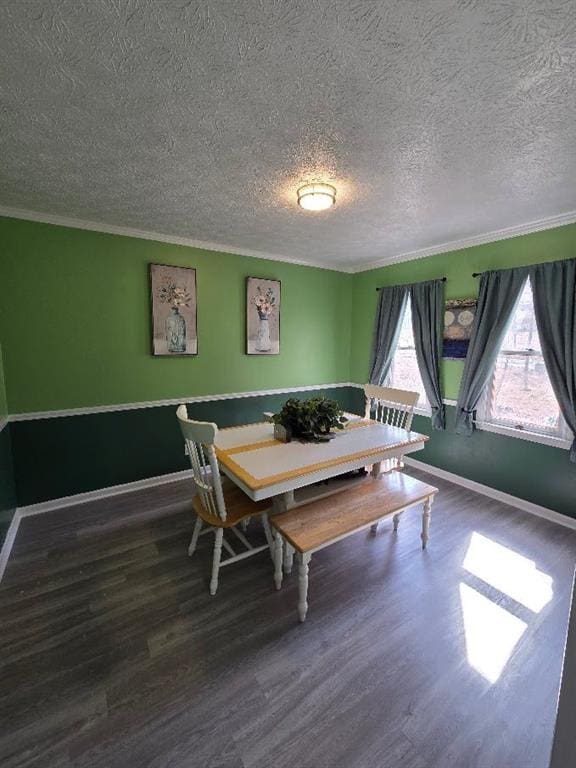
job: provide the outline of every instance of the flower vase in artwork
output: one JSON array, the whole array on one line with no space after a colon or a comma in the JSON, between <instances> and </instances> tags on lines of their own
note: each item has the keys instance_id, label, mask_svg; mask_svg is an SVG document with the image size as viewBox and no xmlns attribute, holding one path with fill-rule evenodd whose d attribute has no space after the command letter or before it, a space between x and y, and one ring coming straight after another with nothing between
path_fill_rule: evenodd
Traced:
<instances>
[{"instance_id":1,"label":"flower vase in artwork","mask_svg":"<svg viewBox=\"0 0 576 768\"><path fill-rule=\"evenodd\" d=\"M167 347L169 352L174 353L186 353L186 324L183 316L180 314L178 306L172 306L171 311L167 318L165 323Z\"/></svg>"},{"instance_id":2,"label":"flower vase in artwork","mask_svg":"<svg viewBox=\"0 0 576 768\"><path fill-rule=\"evenodd\" d=\"M259 324L256 342L256 350L260 352L269 352L271 349L270 328L269 323L269 315L264 313L258 312L259 320Z\"/></svg>"}]
</instances>

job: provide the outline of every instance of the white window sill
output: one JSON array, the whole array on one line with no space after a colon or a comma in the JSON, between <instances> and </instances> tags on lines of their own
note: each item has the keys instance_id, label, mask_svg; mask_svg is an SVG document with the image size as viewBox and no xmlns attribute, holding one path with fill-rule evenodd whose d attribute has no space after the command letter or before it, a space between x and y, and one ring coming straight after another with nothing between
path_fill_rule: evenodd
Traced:
<instances>
[{"instance_id":1,"label":"white window sill","mask_svg":"<svg viewBox=\"0 0 576 768\"><path fill-rule=\"evenodd\" d=\"M479 421L474 424L480 431L485 431L521 439L562 449L569 449L571 445L570 440L548 435L518 429L493 423Z\"/></svg>"}]
</instances>

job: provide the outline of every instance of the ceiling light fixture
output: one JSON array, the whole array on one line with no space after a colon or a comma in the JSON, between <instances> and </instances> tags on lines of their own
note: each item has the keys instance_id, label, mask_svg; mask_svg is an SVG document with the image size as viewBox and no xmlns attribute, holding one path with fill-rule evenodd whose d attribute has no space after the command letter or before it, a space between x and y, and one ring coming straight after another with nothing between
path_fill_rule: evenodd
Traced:
<instances>
[{"instance_id":1,"label":"ceiling light fixture","mask_svg":"<svg viewBox=\"0 0 576 768\"><path fill-rule=\"evenodd\" d=\"M332 185L323 183L311 183L303 186L297 190L298 204L306 210L313 211L319 211L328 209L335 204L336 190Z\"/></svg>"}]
</instances>

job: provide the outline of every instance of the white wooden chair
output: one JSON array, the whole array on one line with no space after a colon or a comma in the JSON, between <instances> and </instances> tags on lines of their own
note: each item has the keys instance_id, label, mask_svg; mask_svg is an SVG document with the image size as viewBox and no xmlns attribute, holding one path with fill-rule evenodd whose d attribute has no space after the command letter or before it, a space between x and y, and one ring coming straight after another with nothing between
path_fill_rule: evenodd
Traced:
<instances>
[{"instance_id":1,"label":"white wooden chair","mask_svg":"<svg viewBox=\"0 0 576 768\"><path fill-rule=\"evenodd\" d=\"M381 423L411 431L414 410L419 398L419 393L375 385L367 383L364 387L365 397L365 417L375 419ZM394 459L389 460L384 467L376 466L372 469L375 477L382 471L402 470L404 466L403 455ZM397 531L401 512L393 516L394 531ZM378 524L371 525L371 532L376 533Z\"/></svg>"},{"instance_id":2,"label":"white wooden chair","mask_svg":"<svg viewBox=\"0 0 576 768\"><path fill-rule=\"evenodd\" d=\"M364 388L366 405L365 418L372 418L382 423L401 428L410 431L415 407L419 398L419 393L391 388L370 384L365 384Z\"/></svg>"},{"instance_id":3,"label":"white wooden chair","mask_svg":"<svg viewBox=\"0 0 576 768\"><path fill-rule=\"evenodd\" d=\"M268 519L270 508L269 502L253 502L236 486L226 479L222 479L214 446L215 439L218 429L217 424L189 420L186 405L180 405L176 412L190 458L195 489L193 504L196 515L196 519L188 552L189 556L193 556L199 536L213 531L215 535L210 590L211 595L216 595L220 568L266 550L272 551L272 540ZM254 516L260 516L263 525L267 543L261 546L254 547L236 526ZM224 531L231 532L243 547L243 551L237 554L229 542L224 537ZM222 548L224 548L229 556L222 560Z\"/></svg>"}]
</instances>

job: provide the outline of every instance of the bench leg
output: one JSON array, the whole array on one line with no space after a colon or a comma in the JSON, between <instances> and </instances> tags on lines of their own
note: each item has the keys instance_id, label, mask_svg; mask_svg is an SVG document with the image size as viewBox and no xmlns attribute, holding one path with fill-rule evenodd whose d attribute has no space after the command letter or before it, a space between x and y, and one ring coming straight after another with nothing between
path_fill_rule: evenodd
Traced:
<instances>
[{"instance_id":1,"label":"bench leg","mask_svg":"<svg viewBox=\"0 0 576 768\"><path fill-rule=\"evenodd\" d=\"M422 549L425 549L429 538L429 534L430 520L431 514L430 512L433 500L433 496L426 499L423 507L422 520L422 530L421 535L422 545Z\"/></svg>"},{"instance_id":2,"label":"bench leg","mask_svg":"<svg viewBox=\"0 0 576 768\"><path fill-rule=\"evenodd\" d=\"M276 529L274 532L274 580L277 591L281 588L282 582L282 556L283 542L281 534Z\"/></svg>"},{"instance_id":3,"label":"bench leg","mask_svg":"<svg viewBox=\"0 0 576 768\"><path fill-rule=\"evenodd\" d=\"M400 513L393 515L393 531L397 533L398 529L401 513Z\"/></svg>"},{"instance_id":4,"label":"bench leg","mask_svg":"<svg viewBox=\"0 0 576 768\"><path fill-rule=\"evenodd\" d=\"M307 614L308 606L307 600L309 564L311 557L311 553L298 553L298 592L298 614L300 622L304 622Z\"/></svg>"},{"instance_id":5,"label":"bench leg","mask_svg":"<svg viewBox=\"0 0 576 768\"><path fill-rule=\"evenodd\" d=\"M293 547L287 542L285 542L284 547L284 553L283 557L284 563L283 565L285 574L289 575L292 570L294 551Z\"/></svg>"}]
</instances>

